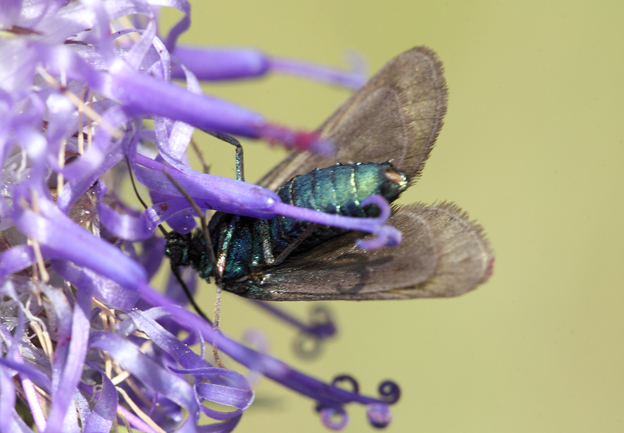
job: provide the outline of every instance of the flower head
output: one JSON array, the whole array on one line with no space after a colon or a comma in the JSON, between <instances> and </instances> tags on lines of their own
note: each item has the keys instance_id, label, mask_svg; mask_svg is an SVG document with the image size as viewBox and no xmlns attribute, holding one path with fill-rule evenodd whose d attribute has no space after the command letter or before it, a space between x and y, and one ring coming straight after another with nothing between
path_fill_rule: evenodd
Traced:
<instances>
[{"instance_id":1,"label":"flower head","mask_svg":"<svg viewBox=\"0 0 624 433\"><path fill-rule=\"evenodd\" d=\"M203 355L205 342L212 344L241 364L315 400L323 419L329 427L340 428L346 423L345 403L356 402L368 405L372 425L383 426L388 423L387 405L397 400L398 387L383 383L377 399L360 395L354 379L337 378L334 384L324 384L259 351L255 351L227 337L181 305L187 303L173 278L164 296L149 285L163 259L164 240L153 235L158 224L166 219L173 228L189 229L191 222L182 213L190 206L162 172L164 168L195 198L221 211L262 218L279 214L383 234L369 248L396 242L399 235L384 225L388 204L372 198L383 209L380 219L363 223L314 213L281 203L273 192L241 182L193 172L187 166L185 153L194 128L269 140L318 152L331 152L331 144L314 134L268 123L260 114L202 93L197 79L245 78L273 71L293 72L351 87L361 84L360 76L269 57L257 51L176 47L176 39L190 24L188 3L172 2L184 15L165 38L157 35L156 1L125 0L68 2L35 0L28 2L4 2L0 17L0 163L2 167L0 206L0 342L0 411L3 431L73 431L94 432L109 431L116 422L144 431L231 431L255 397L247 377L233 371L212 366ZM119 188L127 173L127 161L157 204L141 213L120 198ZM327 320L303 331L320 338L334 331ZM212 401L232 408L228 411L210 410L201 402ZM208 427L198 425L202 413L217 423ZM170 82L172 78L185 78L186 88ZM352 384L349 391L335 386L343 380ZM196 344L201 348L201 356L189 349ZM144 126L145 119L153 120L153 129ZM330 419L338 413L341 422Z\"/></svg>"}]
</instances>

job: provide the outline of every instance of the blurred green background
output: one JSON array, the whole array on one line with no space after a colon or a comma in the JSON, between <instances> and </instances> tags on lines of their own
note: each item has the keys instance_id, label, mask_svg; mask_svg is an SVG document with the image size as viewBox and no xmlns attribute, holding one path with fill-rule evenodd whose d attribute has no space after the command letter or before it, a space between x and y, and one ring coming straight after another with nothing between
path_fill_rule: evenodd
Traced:
<instances>
[{"instance_id":1,"label":"blurred green background","mask_svg":"<svg viewBox=\"0 0 624 433\"><path fill-rule=\"evenodd\" d=\"M453 200L484 226L497 255L493 278L477 290L457 299L369 302L331 302L340 327L340 336L326 345L323 355L313 363L295 358L290 346L296 334L243 300L225 293L222 308L222 328L237 339L247 327L259 327L267 333L273 355L318 378L329 380L341 372L356 376L364 393L375 394L379 382L390 377L402 385L403 397L393 408L391 432L624 432L624 150L624 3L612 1L523 1L353 1L317 0L308 2L278 1L193 1L192 27L181 39L182 43L258 47L271 54L342 67L345 50L355 49L369 59L371 74L394 56L415 45L426 45L437 51L445 66L450 96L445 125L420 181L403 196L401 202ZM204 86L205 91L255 109L274 121L296 127L313 129L348 97L348 91L293 77L273 76L261 80ZM324 429L310 401L265 380L257 388L257 403L243 418L237 432L318 432ZM283 151L258 142L245 142L246 177L253 182L285 155ZM214 173L234 177L234 153L232 147L196 134ZM351 421L346 431L370 431L363 407L347 406ZM280 304L303 316L312 306L307 303ZM204 306L214 303L213 289L201 288ZM178 15L165 12L163 26L168 27Z\"/></svg>"}]
</instances>

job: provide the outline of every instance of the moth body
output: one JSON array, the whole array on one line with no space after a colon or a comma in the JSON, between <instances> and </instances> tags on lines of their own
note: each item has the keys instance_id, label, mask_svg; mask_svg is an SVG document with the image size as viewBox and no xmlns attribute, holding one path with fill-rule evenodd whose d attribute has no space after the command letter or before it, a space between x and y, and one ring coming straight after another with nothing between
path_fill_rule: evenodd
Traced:
<instances>
[{"instance_id":1,"label":"moth body","mask_svg":"<svg viewBox=\"0 0 624 433\"><path fill-rule=\"evenodd\" d=\"M408 180L405 174L387 163L376 163L339 164L326 168L314 170L304 175L296 176L282 186L277 192L284 203L332 214L354 217L379 217L379 210L375 205L361 206L361 202L371 195L380 195L392 203L408 187ZM263 220L218 212L211 218L208 228L218 265L222 267L221 271L225 290L229 290L228 281L242 279L271 265L273 260L301 236L311 223L280 215L270 220ZM165 252L170 257L172 266L190 266L198 272L201 278L208 280L214 273L209 260L203 234L199 228L190 234L172 233L167 242ZM347 231L325 226L317 226L298 246L291 254L310 249Z\"/></svg>"}]
</instances>

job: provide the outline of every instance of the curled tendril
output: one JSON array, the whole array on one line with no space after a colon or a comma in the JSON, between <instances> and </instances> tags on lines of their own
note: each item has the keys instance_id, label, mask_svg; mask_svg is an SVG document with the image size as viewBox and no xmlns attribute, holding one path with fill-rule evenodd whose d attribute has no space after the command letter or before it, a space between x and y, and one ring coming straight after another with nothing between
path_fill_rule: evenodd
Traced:
<instances>
[{"instance_id":1,"label":"curled tendril","mask_svg":"<svg viewBox=\"0 0 624 433\"><path fill-rule=\"evenodd\" d=\"M394 382L389 380L382 382L379 386L378 391L380 395L382 400L383 400L388 404L394 404L399 400L401 393L400 387Z\"/></svg>"},{"instance_id":2,"label":"curled tendril","mask_svg":"<svg viewBox=\"0 0 624 433\"><path fill-rule=\"evenodd\" d=\"M342 430L347 426L349 419L347 414L342 407L327 407L323 408L316 408L320 411L321 419L325 426L333 430ZM334 418L338 417L338 419Z\"/></svg>"},{"instance_id":3,"label":"curled tendril","mask_svg":"<svg viewBox=\"0 0 624 433\"><path fill-rule=\"evenodd\" d=\"M359 385L356 379L351 376L347 375L339 375L334 378L331 385L337 387L339 383L342 383L347 382L350 384L352 393L359 394Z\"/></svg>"}]
</instances>

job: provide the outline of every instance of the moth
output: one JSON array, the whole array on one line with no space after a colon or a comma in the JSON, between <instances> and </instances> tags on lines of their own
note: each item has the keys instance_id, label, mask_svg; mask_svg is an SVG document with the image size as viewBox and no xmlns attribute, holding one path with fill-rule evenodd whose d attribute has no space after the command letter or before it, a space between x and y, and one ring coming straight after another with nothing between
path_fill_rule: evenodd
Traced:
<instances>
[{"instance_id":1,"label":"moth","mask_svg":"<svg viewBox=\"0 0 624 433\"><path fill-rule=\"evenodd\" d=\"M354 242L361 233L349 232L335 236L315 246L296 250L279 264L261 264L222 282L224 290L249 298L271 301L284 300L366 300L456 296L473 289L488 279L492 272L494 257L481 227L468 219L468 215L453 203L444 202L436 205L415 204L395 207L388 223L402 231L403 239L399 246L364 252ZM260 186L276 191L285 185L291 185L293 177L311 178L313 171L329 172L331 167L357 167L357 163L373 163L390 165L394 171L411 185L418 179L439 133L447 106L447 90L441 63L434 52L424 47L416 47L394 58L322 124L318 131L321 136L332 141L336 147L335 156L329 158L301 151L292 153L259 181ZM242 255L245 260L261 256L260 248L271 240L266 223L249 218L241 224L241 217L216 213L210 225L215 257L223 263ZM177 240L180 249L172 255L170 247L167 251L172 259L172 267L181 265L180 257L205 248L202 236L196 235L193 240L188 236ZM209 278L212 272L207 257L196 255L194 259L183 263L192 265L203 278ZM252 245L250 231L265 233ZM350 188L340 183L336 188Z\"/></svg>"}]
</instances>

